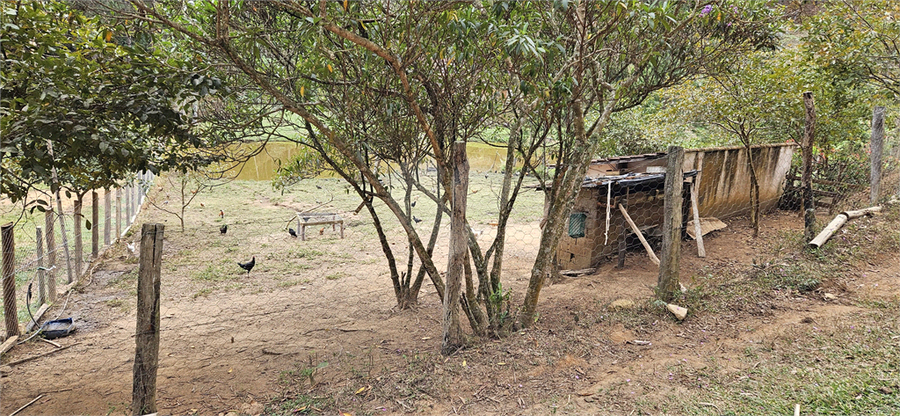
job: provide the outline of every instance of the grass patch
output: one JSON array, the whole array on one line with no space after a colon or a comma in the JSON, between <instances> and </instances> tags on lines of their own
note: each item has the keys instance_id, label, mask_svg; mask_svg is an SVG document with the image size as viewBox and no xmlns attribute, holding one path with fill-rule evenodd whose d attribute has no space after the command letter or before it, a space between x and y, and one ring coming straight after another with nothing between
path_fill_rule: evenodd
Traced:
<instances>
[{"instance_id":1,"label":"grass patch","mask_svg":"<svg viewBox=\"0 0 900 416\"><path fill-rule=\"evenodd\" d=\"M191 278L195 280L209 282L219 282L231 280L238 278L238 276L225 270L224 265L220 264L221 265L210 265L196 273L192 274Z\"/></svg>"},{"instance_id":2,"label":"grass patch","mask_svg":"<svg viewBox=\"0 0 900 416\"><path fill-rule=\"evenodd\" d=\"M302 284L306 284L310 283L310 279L304 279L300 280L294 280L282 281L278 283L279 288L280 287L290 287Z\"/></svg>"},{"instance_id":3,"label":"grass patch","mask_svg":"<svg viewBox=\"0 0 900 416\"><path fill-rule=\"evenodd\" d=\"M346 274L342 272L338 272L336 273L330 274L325 276L326 280L331 280L329 281L337 280L341 278L346 277Z\"/></svg>"}]
</instances>

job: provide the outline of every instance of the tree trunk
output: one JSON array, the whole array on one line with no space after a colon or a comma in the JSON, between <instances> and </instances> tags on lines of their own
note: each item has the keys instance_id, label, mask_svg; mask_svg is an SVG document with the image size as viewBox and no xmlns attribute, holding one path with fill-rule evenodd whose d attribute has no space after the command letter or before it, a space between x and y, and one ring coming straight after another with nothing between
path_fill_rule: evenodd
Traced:
<instances>
[{"instance_id":1,"label":"tree trunk","mask_svg":"<svg viewBox=\"0 0 900 416\"><path fill-rule=\"evenodd\" d=\"M752 149L749 144L749 140L747 139L745 147L747 151L748 168L750 175L750 202L751 206L750 213L752 232L752 237L754 238L758 237L759 232L760 212L760 199L758 177L755 169L755 165L753 160Z\"/></svg>"},{"instance_id":2,"label":"tree trunk","mask_svg":"<svg viewBox=\"0 0 900 416\"><path fill-rule=\"evenodd\" d=\"M449 261L443 305L443 338L441 352L445 355L449 355L459 349L462 345L462 332L459 317L460 290L461 282L464 277L468 247L466 243L467 227L465 215L467 198L469 165L466 156L465 142L455 142L453 152L453 181L451 205L451 235Z\"/></svg>"}]
</instances>

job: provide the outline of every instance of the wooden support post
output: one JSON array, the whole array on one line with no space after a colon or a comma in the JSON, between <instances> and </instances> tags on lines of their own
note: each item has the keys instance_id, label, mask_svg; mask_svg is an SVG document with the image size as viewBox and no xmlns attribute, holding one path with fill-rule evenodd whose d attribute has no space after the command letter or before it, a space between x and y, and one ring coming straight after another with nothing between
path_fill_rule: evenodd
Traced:
<instances>
[{"instance_id":1,"label":"wooden support post","mask_svg":"<svg viewBox=\"0 0 900 416\"><path fill-rule=\"evenodd\" d=\"M109 189L105 189L104 196L104 246L109 246L111 243L111 193Z\"/></svg>"},{"instance_id":2,"label":"wooden support post","mask_svg":"<svg viewBox=\"0 0 900 416\"><path fill-rule=\"evenodd\" d=\"M48 270L46 271L47 287L50 302L55 302L57 297L56 286L56 278L55 274L56 266L56 250L55 243L53 211L48 209L45 213L45 223L46 233L45 237L48 256L47 266Z\"/></svg>"},{"instance_id":3,"label":"wooden support post","mask_svg":"<svg viewBox=\"0 0 900 416\"><path fill-rule=\"evenodd\" d=\"M37 265L38 291L38 299L40 304L48 303L46 275L44 268L44 258L43 241L42 228L38 225L35 232L36 234L36 251L37 257L36 261Z\"/></svg>"},{"instance_id":4,"label":"wooden support post","mask_svg":"<svg viewBox=\"0 0 900 416\"><path fill-rule=\"evenodd\" d=\"M140 261L137 290L137 321L135 338L136 342L135 358L133 370L133 390L132 413L136 415L143 415L157 412L156 397L156 384L158 365L160 313L160 280L164 225L160 224L144 224L141 233Z\"/></svg>"},{"instance_id":5,"label":"wooden support post","mask_svg":"<svg viewBox=\"0 0 900 416\"><path fill-rule=\"evenodd\" d=\"M665 195L662 252L658 280L658 295L662 297L664 301L670 301L676 293L680 292L679 274L680 262L680 253L682 230L683 180L683 166L684 152L683 148L676 146L669 146L667 153L667 169L665 179Z\"/></svg>"},{"instance_id":6,"label":"wooden support post","mask_svg":"<svg viewBox=\"0 0 900 416\"><path fill-rule=\"evenodd\" d=\"M660 265L660 261L652 249L640 230L633 221L623 205L620 204L618 207L622 214L625 219L633 231L640 241L647 252L650 259L654 264L658 266Z\"/></svg>"},{"instance_id":7,"label":"wooden support post","mask_svg":"<svg viewBox=\"0 0 900 416\"><path fill-rule=\"evenodd\" d=\"M804 105L806 110L806 118L803 138L801 147L802 155L802 172L801 179L805 235L806 240L812 239L815 234L815 204L812 189L811 179L812 165L812 147L814 140L816 121L816 117L814 99L811 91L802 93Z\"/></svg>"},{"instance_id":8,"label":"wooden support post","mask_svg":"<svg viewBox=\"0 0 900 416\"><path fill-rule=\"evenodd\" d=\"M692 214L693 218L698 253L698 257L705 258L706 256L700 220L698 198L698 193L696 189L698 184L697 181L698 176L694 178L694 183L690 186Z\"/></svg>"},{"instance_id":9,"label":"wooden support post","mask_svg":"<svg viewBox=\"0 0 900 416\"><path fill-rule=\"evenodd\" d=\"M453 164L451 210L451 229L448 268L446 276L446 287L443 299L442 354L448 355L459 349L462 345L462 331L460 323L460 301L461 283L464 277L468 249L467 240L468 231L465 217L467 202L469 167L466 152L466 143L461 141L454 142L452 166Z\"/></svg>"},{"instance_id":10,"label":"wooden support post","mask_svg":"<svg viewBox=\"0 0 900 416\"><path fill-rule=\"evenodd\" d=\"M0 227L0 239L2 239L2 270L4 302L5 324L7 338L20 335L18 320L18 315L16 301L15 272L15 261L14 257L15 253L14 240L14 224L11 222Z\"/></svg>"},{"instance_id":11,"label":"wooden support post","mask_svg":"<svg viewBox=\"0 0 900 416\"><path fill-rule=\"evenodd\" d=\"M871 138L870 143L870 159L871 163L870 178L870 203L873 204L877 202L880 193L880 189L882 169L882 161L884 130L884 117L885 107L881 106L875 106L873 113Z\"/></svg>"},{"instance_id":12,"label":"wooden support post","mask_svg":"<svg viewBox=\"0 0 900 416\"><path fill-rule=\"evenodd\" d=\"M99 221L99 195L96 190L92 190L92 220L91 229L92 233L91 240L91 258L96 260L99 255L99 238L100 234Z\"/></svg>"}]
</instances>

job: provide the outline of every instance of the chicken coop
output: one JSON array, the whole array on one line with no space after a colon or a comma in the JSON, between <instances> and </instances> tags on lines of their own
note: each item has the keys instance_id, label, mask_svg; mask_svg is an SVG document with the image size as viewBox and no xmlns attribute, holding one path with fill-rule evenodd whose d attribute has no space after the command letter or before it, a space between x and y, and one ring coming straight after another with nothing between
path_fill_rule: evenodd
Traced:
<instances>
[{"instance_id":1,"label":"chicken coop","mask_svg":"<svg viewBox=\"0 0 900 416\"><path fill-rule=\"evenodd\" d=\"M663 222L665 167L667 162L665 153L648 154L593 160L574 203L573 211L568 220L567 231L561 239L557 251L557 262L561 269L584 269L597 266L616 257L621 265L627 249L641 245L633 229L637 227L651 246L661 240L661 226ZM683 226L692 220L690 194L695 191L700 218L721 219L750 213L750 178L747 149L742 146L684 150ZM752 146L752 158L760 187L761 212L765 212L775 208L782 193L796 144L772 144Z\"/></svg>"}]
</instances>

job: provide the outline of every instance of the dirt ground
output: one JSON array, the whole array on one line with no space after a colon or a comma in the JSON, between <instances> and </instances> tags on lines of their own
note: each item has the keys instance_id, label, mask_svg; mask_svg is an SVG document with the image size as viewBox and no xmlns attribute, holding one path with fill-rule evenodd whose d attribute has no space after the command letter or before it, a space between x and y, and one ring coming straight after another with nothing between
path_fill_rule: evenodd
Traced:
<instances>
[{"instance_id":1,"label":"dirt ground","mask_svg":"<svg viewBox=\"0 0 900 416\"><path fill-rule=\"evenodd\" d=\"M535 326L498 340L474 340L472 346L446 358L440 355L440 301L427 283L415 310L397 310L381 254L370 233L351 224L345 239L329 229L314 229L308 242L291 239L284 230L287 222L260 222L258 217L289 218L298 207L291 199L275 200L256 193L235 198L220 220L217 207L191 208L186 232L180 232L173 218L151 207L137 221L167 223L163 263L161 338L158 378L158 406L161 414L349 413L354 414L511 414L668 412L660 404L684 394L684 383L672 383L672 367L702 369L715 356L724 372L736 372L752 365L743 359L749 346L808 325L855 313L860 298L897 299L900 295L900 260L895 253L885 253L866 267L857 279L804 296L786 292L769 296L766 304L751 304L726 316L691 316L682 323L662 313L655 320L623 324L609 304L621 298L646 306L652 297L658 271L642 252L630 252L624 270L605 265L591 275L563 279L543 288ZM91 276L50 310L47 316L72 316L79 325L76 334L57 341L67 349L15 365L17 361L56 350L44 341L21 344L4 356L1 412L7 414L41 396L19 414L130 414L134 349L136 256L124 243L140 240L136 232L103 256ZM763 217L761 238L753 240L745 219L728 221L729 226L706 237L707 258L697 258L694 241L683 242L682 276L686 287L701 285L700 277L712 270L743 269L772 253L771 239L802 226L795 213L778 213ZM512 291L512 305L518 305L528 279L528 257L512 250L504 287ZM256 256L257 267L245 275L234 263ZM227 235L217 233L222 221L231 226ZM710 401L709 412L722 411ZM825 301L824 290L837 297Z\"/></svg>"}]
</instances>

